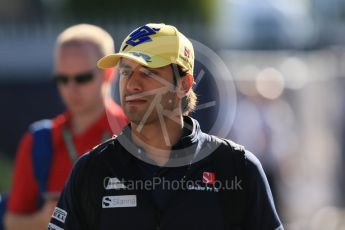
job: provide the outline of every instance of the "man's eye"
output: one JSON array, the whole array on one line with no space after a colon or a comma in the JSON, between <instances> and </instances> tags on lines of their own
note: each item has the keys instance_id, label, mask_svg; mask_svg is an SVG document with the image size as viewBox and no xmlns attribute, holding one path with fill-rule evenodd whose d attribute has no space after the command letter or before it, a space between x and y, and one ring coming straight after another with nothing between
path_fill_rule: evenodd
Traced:
<instances>
[{"instance_id":1,"label":"man's eye","mask_svg":"<svg viewBox=\"0 0 345 230\"><path fill-rule=\"evenodd\" d=\"M153 77L156 75L154 73L148 70L142 70L142 72L145 76L149 77Z\"/></svg>"},{"instance_id":2,"label":"man's eye","mask_svg":"<svg viewBox=\"0 0 345 230\"><path fill-rule=\"evenodd\" d=\"M129 70L120 70L120 75L123 76L127 77L131 75L131 71Z\"/></svg>"}]
</instances>

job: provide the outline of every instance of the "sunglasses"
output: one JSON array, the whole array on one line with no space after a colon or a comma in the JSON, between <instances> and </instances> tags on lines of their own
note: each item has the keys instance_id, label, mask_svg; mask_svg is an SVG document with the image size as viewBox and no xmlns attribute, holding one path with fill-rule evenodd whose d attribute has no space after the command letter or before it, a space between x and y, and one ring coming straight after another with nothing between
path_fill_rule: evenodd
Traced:
<instances>
[{"instance_id":1,"label":"sunglasses","mask_svg":"<svg viewBox=\"0 0 345 230\"><path fill-rule=\"evenodd\" d=\"M93 80L94 76L94 72L92 71L88 72L87 72L75 75L74 77L69 77L65 75L59 74L55 75L54 78L55 82L59 85L67 85L70 81L74 81L76 84L81 85L89 82Z\"/></svg>"}]
</instances>

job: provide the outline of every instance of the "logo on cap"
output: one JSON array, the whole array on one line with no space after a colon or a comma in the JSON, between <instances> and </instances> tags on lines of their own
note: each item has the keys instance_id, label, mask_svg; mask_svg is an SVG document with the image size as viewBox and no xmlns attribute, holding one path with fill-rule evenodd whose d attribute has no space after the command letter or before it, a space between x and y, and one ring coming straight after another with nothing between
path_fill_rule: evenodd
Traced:
<instances>
[{"instance_id":1,"label":"logo on cap","mask_svg":"<svg viewBox=\"0 0 345 230\"><path fill-rule=\"evenodd\" d=\"M160 30L160 28L152 28L146 25L143 26L142 26L133 31L129 36L130 38L126 41L126 45L122 50L122 51L126 49L129 46L127 45L135 46L143 43L146 42L152 41L152 40L149 35L153 35L157 33L155 32Z\"/></svg>"}]
</instances>

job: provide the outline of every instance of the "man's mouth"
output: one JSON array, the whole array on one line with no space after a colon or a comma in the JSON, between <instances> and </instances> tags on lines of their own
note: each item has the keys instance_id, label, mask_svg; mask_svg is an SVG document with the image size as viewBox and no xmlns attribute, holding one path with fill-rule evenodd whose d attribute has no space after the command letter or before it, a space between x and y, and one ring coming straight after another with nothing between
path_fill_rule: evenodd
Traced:
<instances>
[{"instance_id":1,"label":"man's mouth","mask_svg":"<svg viewBox=\"0 0 345 230\"><path fill-rule=\"evenodd\" d=\"M142 97L143 96L137 95L129 95L131 96L126 96L125 98L125 102L128 104L136 104L145 103L147 100Z\"/></svg>"}]
</instances>

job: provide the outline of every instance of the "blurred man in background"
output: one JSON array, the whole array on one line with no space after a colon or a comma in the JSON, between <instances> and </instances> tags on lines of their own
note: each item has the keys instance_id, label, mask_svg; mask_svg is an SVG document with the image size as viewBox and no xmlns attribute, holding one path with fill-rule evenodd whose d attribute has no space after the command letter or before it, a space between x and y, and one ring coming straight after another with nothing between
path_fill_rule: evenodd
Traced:
<instances>
[{"instance_id":1,"label":"blurred man in background","mask_svg":"<svg viewBox=\"0 0 345 230\"><path fill-rule=\"evenodd\" d=\"M29 130L22 139L18 149L11 192L8 197L6 213L4 219L6 229L10 230L21 229L46 229L57 200L75 160L84 153L103 140L120 131L127 122L125 115L119 106L114 103L109 103L109 98L105 98L103 94L107 79L112 76L112 72L100 70L96 67L97 60L103 56L114 52L114 42L111 36L104 30L96 26L85 24L81 24L70 27L63 32L57 37L54 61L55 69L55 80L60 94L66 107L67 111L51 120L39 121L31 125Z\"/></svg>"}]
</instances>

